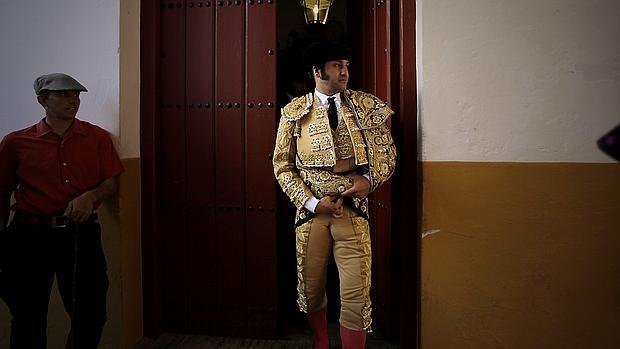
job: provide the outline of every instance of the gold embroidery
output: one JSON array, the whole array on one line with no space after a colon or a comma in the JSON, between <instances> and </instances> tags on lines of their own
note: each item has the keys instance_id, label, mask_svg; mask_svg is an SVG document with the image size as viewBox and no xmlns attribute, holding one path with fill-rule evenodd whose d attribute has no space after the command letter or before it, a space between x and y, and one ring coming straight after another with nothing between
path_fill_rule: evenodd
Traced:
<instances>
[{"instance_id":1,"label":"gold embroidery","mask_svg":"<svg viewBox=\"0 0 620 349\"><path fill-rule=\"evenodd\" d=\"M331 167L335 162L334 156L330 153L325 154L321 153L316 154L300 153L299 152L298 157L300 161L300 167Z\"/></svg>"},{"instance_id":2,"label":"gold embroidery","mask_svg":"<svg viewBox=\"0 0 620 349\"><path fill-rule=\"evenodd\" d=\"M371 326L372 322L371 313L372 312L370 295L371 281L371 244L368 221L361 217L353 217L351 218L355 234L357 235L361 250L363 251L360 268L362 280L362 291L364 304L361 312L363 323L363 329L368 333L372 332Z\"/></svg>"},{"instance_id":3,"label":"gold embroidery","mask_svg":"<svg viewBox=\"0 0 620 349\"><path fill-rule=\"evenodd\" d=\"M356 91L347 91L344 96L350 100L358 117L359 124L362 129L366 129L376 127L384 124L389 116L395 113L382 101L373 95L368 93Z\"/></svg>"},{"instance_id":4,"label":"gold embroidery","mask_svg":"<svg viewBox=\"0 0 620 349\"><path fill-rule=\"evenodd\" d=\"M390 178L395 169L396 161L396 148L390 134L390 132L386 125L382 125L371 129L364 130L366 138L370 140L368 148L369 164L369 172L371 180L371 192L379 186Z\"/></svg>"},{"instance_id":5,"label":"gold embroidery","mask_svg":"<svg viewBox=\"0 0 620 349\"><path fill-rule=\"evenodd\" d=\"M396 151L386 120L393 112L387 105L374 96L366 93L354 91L345 91L342 106L343 119L346 132L341 124L333 135L327 123L326 111L312 94L295 99L284 108L278 131L273 158L274 172L281 187L298 209L296 222L312 218L312 214L301 207L310 196L320 197L340 193L349 188L352 184L348 178L333 173L332 168L338 159L343 159L353 154L355 161L354 171L356 166L367 165L372 191L389 179L395 169ZM364 304L362 310L363 328L370 333L372 323L370 294L371 266L370 235L367 221L363 216L353 217L353 226L364 255L361 268L363 283ZM298 303L301 312L307 312L307 301L304 271L311 220L298 226L296 230L296 240L298 283ZM368 212L368 199L353 198L352 202L355 209L365 214Z\"/></svg>"},{"instance_id":6,"label":"gold embroidery","mask_svg":"<svg viewBox=\"0 0 620 349\"><path fill-rule=\"evenodd\" d=\"M328 122L327 113L326 109L321 105L317 97L315 97L313 104L309 107L307 115L299 120L301 133L296 139L297 152L298 158L302 166L307 167L329 167L334 166L336 158L334 147L334 142Z\"/></svg>"},{"instance_id":7,"label":"gold embroidery","mask_svg":"<svg viewBox=\"0 0 620 349\"><path fill-rule=\"evenodd\" d=\"M304 182L310 189L314 195L318 199L331 195L337 195L352 187L353 184L351 179L345 176L332 173L331 171L314 169L302 169L300 172L300 176Z\"/></svg>"},{"instance_id":8,"label":"gold embroidery","mask_svg":"<svg viewBox=\"0 0 620 349\"><path fill-rule=\"evenodd\" d=\"M296 228L296 248L297 270L297 274L298 282L297 286L298 298L298 305L301 312L308 313L307 304L307 300L305 278L305 268L307 249L309 236L311 225L311 221L309 221Z\"/></svg>"},{"instance_id":9,"label":"gold embroidery","mask_svg":"<svg viewBox=\"0 0 620 349\"><path fill-rule=\"evenodd\" d=\"M347 127L351 143L353 147L353 152L358 166L367 164L368 162L365 149L366 147L365 141L361 133L357 123L355 115L352 110L348 104L342 103L343 119L344 122Z\"/></svg>"},{"instance_id":10,"label":"gold embroidery","mask_svg":"<svg viewBox=\"0 0 620 349\"><path fill-rule=\"evenodd\" d=\"M320 151L321 149L321 140L318 138L313 138L311 142L311 151L316 152Z\"/></svg>"},{"instance_id":11,"label":"gold embroidery","mask_svg":"<svg viewBox=\"0 0 620 349\"><path fill-rule=\"evenodd\" d=\"M284 114L280 123L273 159L276 178L285 192L298 208L313 194L309 187L297 176L300 168L334 167L336 160L349 158L351 145L357 167L367 165L372 191L389 179L395 169L396 149L389 130L385 122L393 113L387 105L371 94L347 90L343 95L342 113L349 139L338 129L333 135L327 123L326 109L318 103L318 98L311 94L297 98L282 109ZM289 172L289 176L281 175Z\"/></svg>"},{"instance_id":12,"label":"gold embroidery","mask_svg":"<svg viewBox=\"0 0 620 349\"><path fill-rule=\"evenodd\" d=\"M283 117L281 118L276 139L273 160L274 174L283 191L298 208L302 206L312 195L311 191L305 185L298 174L295 163L295 143L293 137L294 130L296 122Z\"/></svg>"},{"instance_id":13,"label":"gold embroidery","mask_svg":"<svg viewBox=\"0 0 620 349\"><path fill-rule=\"evenodd\" d=\"M394 171L396 159L396 148L386 123L387 118L394 113L385 103L374 96L365 92L351 91L345 91L345 99L349 102L352 107L366 142L366 151L368 162L371 187L371 191L373 191L390 178Z\"/></svg>"},{"instance_id":14,"label":"gold embroidery","mask_svg":"<svg viewBox=\"0 0 620 349\"><path fill-rule=\"evenodd\" d=\"M332 147L332 137L331 137L328 135L323 135L325 136L321 137L320 148L321 151L325 150L333 148Z\"/></svg>"},{"instance_id":15,"label":"gold embroidery","mask_svg":"<svg viewBox=\"0 0 620 349\"><path fill-rule=\"evenodd\" d=\"M338 160L351 158L354 156L353 149L353 145L348 131L345 122L340 122L334 133L335 133L335 145L336 157Z\"/></svg>"},{"instance_id":16,"label":"gold embroidery","mask_svg":"<svg viewBox=\"0 0 620 349\"><path fill-rule=\"evenodd\" d=\"M315 118L320 119L327 120L327 125L329 125L328 122L329 122L326 117L327 116L327 112L326 108L319 104L318 99L314 105L315 105L313 112Z\"/></svg>"},{"instance_id":17,"label":"gold embroidery","mask_svg":"<svg viewBox=\"0 0 620 349\"><path fill-rule=\"evenodd\" d=\"M325 123L311 123L308 127L308 132L309 136L313 136L317 134L325 133L329 131L329 126Z\"/></svg>"},{"instance_id":18,"label":"gold embroidery","mask_svg":"<svg viewBox=\"0 0 620 349\"><path fill-rule=\"evenodd\" d=\"M295 98L282 109L282 117L288 121L294 121L298 120L302 117L308 113L309 109L312 104L313 98L313 94L306 94L308 95L297 97Z\"/></svg>"}]
</instances>

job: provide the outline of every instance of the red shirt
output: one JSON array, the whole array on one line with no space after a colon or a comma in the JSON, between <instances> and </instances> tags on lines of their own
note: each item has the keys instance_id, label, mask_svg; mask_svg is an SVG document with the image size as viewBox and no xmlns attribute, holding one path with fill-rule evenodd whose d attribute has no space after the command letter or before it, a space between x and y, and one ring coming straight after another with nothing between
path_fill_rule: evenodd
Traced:
<instances>
[{"instance_id":1,"label":"red shirt","mask_svg":"<svg viewBox=\"0 0 620 349\"><path fill-rule=\"evenodd\" d=\"M119 175L124 169L108 132L98 126L76 119L62 138L54 133L44 120L28 128L10 133L0 142L0 192L8 193L15 191L16 204L12 208L19 211L44 214L61 214L69 202L85 192L96 188L106 179Z\"/></svg>"}]
</instances>

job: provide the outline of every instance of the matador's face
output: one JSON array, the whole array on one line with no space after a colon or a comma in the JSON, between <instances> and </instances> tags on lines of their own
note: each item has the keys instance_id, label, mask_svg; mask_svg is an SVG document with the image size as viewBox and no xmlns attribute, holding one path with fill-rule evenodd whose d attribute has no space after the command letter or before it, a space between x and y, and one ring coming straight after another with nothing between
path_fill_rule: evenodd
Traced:
<instances>
[{"instance_id":1,"label":"matador's face","mask_svg":"<svg viewBox=\"0 0 620 349\"><path fill-rule=\"evenodd\" d=\"M347 87L349 76L349 72L348 68L350 64L348 60L343 59L326 62L323 71L316 69L315 72L315 81L319 90L328 95L332 95L338 93L343 92Z\"/></svg>"}]
</instances>

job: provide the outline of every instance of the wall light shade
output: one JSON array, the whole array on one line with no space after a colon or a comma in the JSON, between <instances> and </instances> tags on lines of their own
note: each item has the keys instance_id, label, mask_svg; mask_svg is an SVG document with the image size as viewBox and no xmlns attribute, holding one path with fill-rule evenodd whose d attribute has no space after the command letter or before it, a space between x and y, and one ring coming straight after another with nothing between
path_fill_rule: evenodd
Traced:
<instances>
[{"instance_id":1,"label":"wall light shade","mask_svg":"<svg viewBox=\"0 0 620 349\"><path fill-rule=\"evenodd\" d=\"M335 0L301 0L300 3L304 9L304 13L305 19L307 24L325 24L327 19L330 7Z\"/></svg>"}]
</instances>

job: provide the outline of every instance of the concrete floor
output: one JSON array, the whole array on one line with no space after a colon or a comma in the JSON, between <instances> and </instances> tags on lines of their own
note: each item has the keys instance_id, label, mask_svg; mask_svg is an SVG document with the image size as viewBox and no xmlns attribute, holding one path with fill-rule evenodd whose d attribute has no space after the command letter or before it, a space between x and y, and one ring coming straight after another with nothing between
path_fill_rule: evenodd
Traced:
<instances>
[{"instance_id":1,"label":"concrete floor","mask_svg":"<svg viewBox=\"0 0 620 349\"><path fill-rule=\"evenodd\" d=\"M245 348L262 349L311 349L313 342L311 332L304 330L292 331L280 339L270 340L263 340L240 338L218 337L196 335L176 334L164 334L156 338L145 338L135 349L241 349ZM378 334L372 333L368 335L366 349L399 349L399 344L391 344ZM331 349L336 349L341 348L339 338L338 324L330 324L329 329L330 335Z\"/></svg>"}]
</instances>

